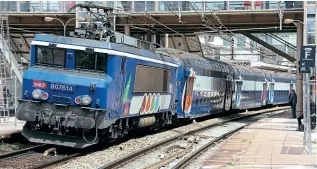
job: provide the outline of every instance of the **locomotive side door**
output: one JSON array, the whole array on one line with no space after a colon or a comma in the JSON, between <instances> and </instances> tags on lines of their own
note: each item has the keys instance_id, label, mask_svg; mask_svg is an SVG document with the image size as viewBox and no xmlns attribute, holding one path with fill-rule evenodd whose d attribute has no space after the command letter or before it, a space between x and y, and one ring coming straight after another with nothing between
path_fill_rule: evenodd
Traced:
<instances>
[{"instance_id":1,"label":"locomotive side door","mask_svg":"<svg viewBox=\"0 0 317 169\"><path fill-rule=\"evenodd\" d=\"M225 96L224 109L227 111L229 111L232 103L232 98L231 100L232 96L232 77L227 77L226 81Z\"/></svg>"}]
</instances>

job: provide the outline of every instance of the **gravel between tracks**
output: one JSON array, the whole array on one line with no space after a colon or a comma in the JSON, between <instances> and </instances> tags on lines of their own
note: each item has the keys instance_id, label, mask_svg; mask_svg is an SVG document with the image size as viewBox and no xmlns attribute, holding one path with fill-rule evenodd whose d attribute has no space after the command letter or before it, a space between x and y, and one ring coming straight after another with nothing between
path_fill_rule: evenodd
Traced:
<instances>
[{"instance_id":1,"label":"gravel between tracks","mask_svg":"<svg viewBox=\"0 0 317 169\"><path fill-rule=\"evenodd\" d=\"M180 133L191 131L201 127L221 122L231 118L237 115L230 115L230 116L211 119L197 123L193 123L188 125L179 127L172 130L167 131L150 135L140 138L134 138L122 143L118 145L115 145L104 150L92 153L85 156L79 157L55 168L60 169L83 169L98 168L116 159L127 155L140 149L153 144L157 142L177 135ZM255 112L250 112L248 114L255 113ZM241 115L243 114L245 113L241 113ZM264 110L259 110L262 111ZM258 112L260 111L255 111Z\"/></svg>"}]
</instances>

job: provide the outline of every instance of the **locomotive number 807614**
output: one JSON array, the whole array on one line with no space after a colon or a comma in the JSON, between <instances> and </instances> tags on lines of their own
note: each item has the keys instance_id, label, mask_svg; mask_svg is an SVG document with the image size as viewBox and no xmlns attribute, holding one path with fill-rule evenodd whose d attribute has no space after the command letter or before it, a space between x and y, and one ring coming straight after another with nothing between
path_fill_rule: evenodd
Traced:
<instances>
[{"instance_id":1,"label":"locomotive number 807614","mask_svg":"<svg viewBox=\"0 0 317 169\"><path fill-rule=\"evenodd\" d=\"M51 86L51 90L57 90L62 91L73 92L74 85L73 87L73 85L59 84L51 83L50 88Z\"/></svg>"}]
</instances>

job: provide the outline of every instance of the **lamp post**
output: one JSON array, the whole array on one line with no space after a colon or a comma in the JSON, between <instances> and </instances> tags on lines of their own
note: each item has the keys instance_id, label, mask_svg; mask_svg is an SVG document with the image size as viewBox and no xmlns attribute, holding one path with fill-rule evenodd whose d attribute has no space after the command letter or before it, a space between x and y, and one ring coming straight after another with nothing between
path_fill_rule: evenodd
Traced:
<instances>
[{"instance_id":1,"label":"lamp post","mask_svg":"<svg viewBox=\"0 0 317 169\"><path fill-rule=\"evenodd\" d=\"M66 27L69 22L73 20L81 21L85 21L85 18L80 17L78 18L72 18L70 19L65 23L61 20L57 18L49 17L45 17L45 21L48 22L52 21L53 20L57 20L62 23L62 24L64 28L64 36L66 36Z\"/></svg>"},{"instance_id":2,"label":"lamp post","mask_svg":"<svg viewBox=\"0 0 317 169\"><path fill-rule=\"evenodd\" d=\"M304 97L303 96L303 91L301 94L298 100L301 104L304 111L302 110L304 121L304 126L307 125L307 137L306 134L306 127L304 127L304 141L303 139L304 145L308 144L306 142L306 136L308 140L309 154L311 154L311 131L310 124L311 126L311 121L310 117L306 117L306 116L310 116L310 112L309 114L310 108L310 102L309 83L309 74L307 73L305 73L305 102L303 106L303 101ZM299 71L299 64L298 62L300 58L300 54L297 54L297 76L301 78L296 78L296 82L297 80L301 81L301 84L297 85L296 83L296 89L302 89L302 81L299 79L304 79L301 77L304 77L300 74L301 76L298 76L299 74L298 69ZM297 22L302 24L305 28L306 31L305 32L308 30L306 26L302 21L298 20L289 19L285 19L284 22L285 23L293 23ZM297 52L300 52L301 50L302 49L297 49ZM303 42L303 44L306 44L306 42ZM315 41L316 43L316 38ZM311 68L310 70L312 70Z\"/></svg>"},{"instance_id":3,"label":"lamp post","mask_svg":"<svg viewBox=\"0 0 317 169\"><path fill-rule=\"evenodd\" d=\"M300 54L301 48L298 48L304 44L306 43L301 41L304 39L302 38L304 37L300 36L303 32L300 26L297 26L298 31L297 36L297 47L296 60L296 68L297 66L296 73L296 90L298 97L297 102L298 104L296 112L298 112L295 114L300 115L302 112L304 116L303 107L303 76L300 72L299 74L299 70L300 64L299 66ZM307 32L307 28L306 26L302 21L298 20L289 19L285 19L284 22L286 24L295 23L299 23L303 25Z\"/></svg>"}]
</instances>

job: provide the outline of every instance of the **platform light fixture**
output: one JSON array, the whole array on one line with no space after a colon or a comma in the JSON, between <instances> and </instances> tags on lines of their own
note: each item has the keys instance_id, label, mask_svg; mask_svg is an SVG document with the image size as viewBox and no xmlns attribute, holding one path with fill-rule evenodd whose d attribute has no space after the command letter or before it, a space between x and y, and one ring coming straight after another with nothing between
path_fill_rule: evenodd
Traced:
<instances>
[{"instance_id":1,"label":"platform light fixture","mask_svg":"<svg viewBox=\"0 0 317 169\"><path fill-rule=\"evenodd\" d=\"M292 19L286 19L285 18L284 23L288 24L296 22Z\"/></svg>"},{"instance_id":2,"label":"platform light fixture","mask_svg":"<svg viewBox=\"0 0 317 169\"><path fill-rule=\"evenodd\" d=\"M307 28L305 24L301 21L299 20L289 19L285 19L284 22L285 24L289 24L298 22L302 24L305 28L307 31Z\"/></svg>"},{"instance_id":3,"label":"platform light fixture","mask_svg":"<svg viewBox=\"0 0 317 169\"><path fill-rule=\"evenodd\" d=\"M61 20L57 18L51 17L46 17L43 19L47 22L49 22L53 20L57 20L62 23L62 24L64 28L64 36L66 36L66 27L69 22L73 20L81 21L85 21L86 19L82 17L74 18L69 19L65 24L62 20Z\"/></svg>"},{"instance_id":4,"label":"platform light fixture","mask_svg":"<svg viewBox=\"0 0 317 169\"><path fill-rule=\"evenodd\" d=\"M54 18L50 17L45 17L45 21L48 22L52 21Z\"/></svg>"}]
</instances>

